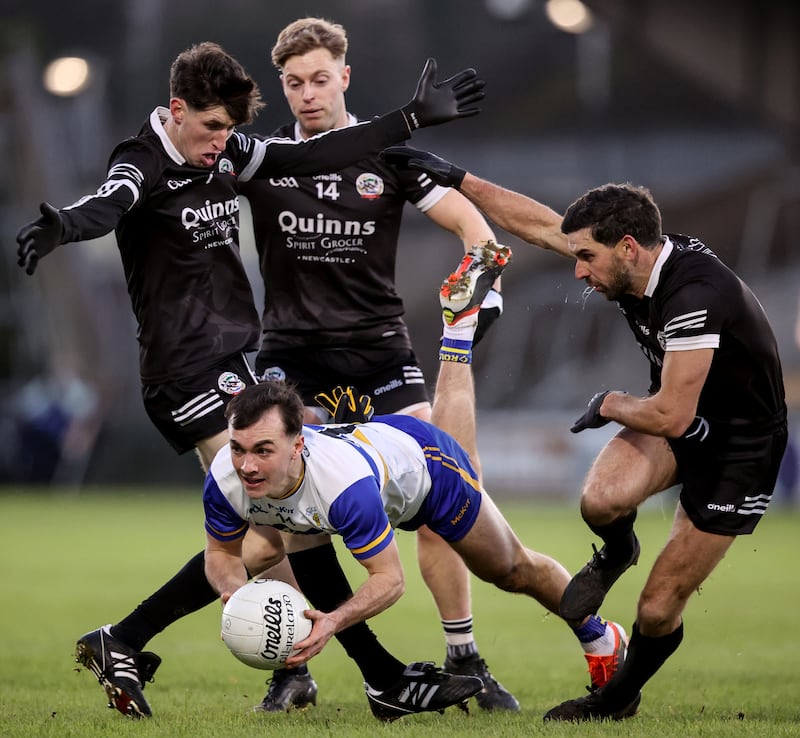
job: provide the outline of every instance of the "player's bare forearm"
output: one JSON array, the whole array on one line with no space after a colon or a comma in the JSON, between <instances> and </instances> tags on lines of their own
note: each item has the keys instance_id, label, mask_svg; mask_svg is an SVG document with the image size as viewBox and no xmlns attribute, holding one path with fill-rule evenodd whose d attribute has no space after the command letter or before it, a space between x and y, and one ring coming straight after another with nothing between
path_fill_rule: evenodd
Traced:
<instances>
[{"instance_id":1,"label":"player's bare forearm","mask_svg":"<svg viewBox=\"0 0 800 738\"><path fill-rule=\"evenodd\" d=\"M459 189L469 199L500 227L512 234L532 244L555 252L569 258L573 258L569 250L566 237L560 230L562 218L557 212L545 205L524 195L502 187L467 173Z\"/></svg>"},{"instance_id":2,"label":"player's bare forearm","mask_svg":"<svg viewBox=\"0 0 800 738\"><path fill-rule=\"evenodd\" d=\"M688 351L667 351L664 360L659 391L649 397L641 398L624 393L612 392L604 399L601 411L602 415L634 430L652 435L676 438L683 435L695 420L699 398L706 380L714 354L714 349L706 348Z\"/></svg>"},{"instance_id":3,"label":"player's bare forearm","mask_svg":"<svg viewBox=\"0 0 800 738\"><path fill-rule=\"evenodd\" d=\"M368 578L355 592L352 598L349 599L327 615L335 621L335 633L350 626L368 619L385 610L397 601L404 592L404 575L396 543L392 541L383 551L367 559L358 561L368 570Z\"/></svg>"},{"instance_id":4,"label":"player's bare forearm","mask_svg":"<svg viewBox=\"0 0 800 738\"><path fill-rule=\"evenodd\" d=\"M433 222L457 236L463 243L465 252L468 252L473 245L490 240L496 241L494 233L489 225L474 204L458 191L454 189L450 189L445 196L425 213Z\"/></svg>"},{"instance_id":5,"label":"player's bare forearm","mask_svg":"<svg viewBox=\"0 0 800 738\"><path fill-rule=\"evenodd\" d=\"M220 596L223 603L238 589L248 581L247 572L241 557L241 541L225 543L217 541L209 536L205 554L205 572L207 580L212 587Z\"/></svg>"},{"instance_id":6,"label":"player's bare forearm","mask_svg":"<svg viewBox=\"0 0 800 738\"><path fill-rule=\"evenodd\" d=\"M402 578L390 578L383 576L371 576L355 593L353 597L332 613L337 622L337 633L354 624L368 619L382 612L399 600L404 591L404 583Z\"/></svg>"}]
</instances>

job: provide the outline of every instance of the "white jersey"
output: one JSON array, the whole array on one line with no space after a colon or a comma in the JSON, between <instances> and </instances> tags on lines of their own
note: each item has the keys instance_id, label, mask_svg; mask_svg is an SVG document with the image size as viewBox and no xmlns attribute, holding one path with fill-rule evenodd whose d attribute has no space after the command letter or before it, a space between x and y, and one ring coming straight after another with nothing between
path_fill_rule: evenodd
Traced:
<instances>
[{"instance_id":1,"label":"white jersey","mask_svg":"<svg viewBox=\"0 0 800 738\"><path fill-rule=\"evenodd\" d=\"M230 447L225 445L216 456L207 474L204 492L207 532L218 540L232 540L245 534L248 525L271 525L281 530L302 534L328 533L341 535L347 548L358 558L367 558L379 552L393 539L393 528L411 524L432 488L427 455L431 449L422 447L415 437L394 427L395 419L387 417L387 421L355 425L304 426L303 475L299 488L288 497L277 501L269 498L251 499L245 492L232 463ZM419 521L409 527L419 527Z\"/></svg>"}]
</instances>

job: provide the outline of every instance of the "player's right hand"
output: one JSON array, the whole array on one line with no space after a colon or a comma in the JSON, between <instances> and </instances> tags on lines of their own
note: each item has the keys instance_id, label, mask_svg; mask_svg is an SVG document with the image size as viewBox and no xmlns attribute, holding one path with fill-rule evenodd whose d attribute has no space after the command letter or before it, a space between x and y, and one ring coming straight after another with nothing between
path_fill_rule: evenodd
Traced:
<instances>
[{"instance_id":1,"label":"player's right hand","mask_svg":"<svg viewBox=\"0 0 800 738\"><path fill-rule=\"evenodd\" d=\"M466 69L441 82L435 80L437 67L435 58L428 58L418 82L415 94L411 101L401 108L410 132L425 127L441 124L455 119L477 115L482 110L474 105L485 97L483 90L485 82L477 76L476 70L471 68Z\"/></svg>"},{"instance_id":2,"label":"player's right hand","mask_svg":"<svg viewBox=\"0 0 800 738\"><path fill-rule=\"evenodd\" d=\"M381 158L389 164L400 170L416 170L424 172L437 184L448 187L457 188L462 184L466 171L456 166L450 162L430 152L425 151L402 145L385 148L381 153Z\"/></svg>"},{"instance_id":3,"label":"player's right hand","mask_svg":"<svg viewBox=\"0 0 800 738\"><path fill-rule=\"evenodd\" d=\"M600 409L605 398L612 390L607 390L595 394L588 403L586 412L576 421L570 429L571 433L577 433L589 428L599 428L610 422L610 419L606 418L600 414Z\"/></svg>"},{"instance_id":4,"label":"player's right hand","mask_svg":"<svg viewBox=\"0 0 800 738\"><path fill-rule=\"evenodd\" d=\"M16 238L18 244L17 253L19 266L25 269L27 274L33 274L40 259L50 253L54 248L60 244L63 231L63 225L58 210L48 203L43 201L40 206L41 216L20 229Z\"/></svg>"}]
</instances>

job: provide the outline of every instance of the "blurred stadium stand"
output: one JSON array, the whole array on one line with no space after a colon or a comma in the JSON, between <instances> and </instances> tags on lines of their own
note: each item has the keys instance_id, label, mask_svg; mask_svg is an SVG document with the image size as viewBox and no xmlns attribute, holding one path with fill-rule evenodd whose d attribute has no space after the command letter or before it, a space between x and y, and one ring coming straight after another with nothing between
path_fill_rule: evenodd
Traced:
<instances>
[{"instance_id":1,"label":"blurred stadium stand","mask_svg":"<svg viewBox=\"0 0 800 738\"><path fill-rule=\"evenodd\" d=\"M94 432L95 445L83 463L62 464L55 478L76 483L198 483L198 467L191 455L176 458L146 420L139 394L135 329L113 236L54 252L31 279L16 267L14 233L35 215L41 199L64 205L98 186L114 142L135 132L154 105L167 102L167 70L176 53L195 41L217 40L234 53L260 82L268 105L253 129L267 133L289 117L268 52L279 29L300 14L317 14L340 22L349 30L353 79L348 98L350 110L365 118L398 107L410 97L426 56L436 56L442 74L474 65L488 82L483 115L417 134L413 143L449 156L478 174L562 209L586 189L610 180L648 185L663 210L665 229L699 236L755 288L772 320L782 348L789 399L795 422L800 412L800 352L793 339L800 286L800 62L800 4L774 0L585 0L595 13L595 26L583 36L564 33L548 23L543 1L345 0L290 2L183 0L76 0L65 17L60 3L39 0L34 4L5 0L0 38L0 144L6 164L0 176L0 379L5 387L0 418L0 481L20 482L17 453L21 389L70 365L75 380L93 391L96 403L87 432ZM488 484L509 493L574 495L587 464L604 438L602 431L573 437L565 430L593 392L606 387L645 391L646 368L614 306L595 296L585 300L570 263L497 232L515 251L515 262L504 278L505 314L475 354L482 456ZM433 388L439 331L436 289L459 255L459 247L415 212L407 212L397 273L417 350ZM41 89L41 69L54 56L74 53L88 57L97 73L88 89L76 98L56 98ZM257 277L245 216L242 250L252 275Z\"/></svg>"}]
</instances>

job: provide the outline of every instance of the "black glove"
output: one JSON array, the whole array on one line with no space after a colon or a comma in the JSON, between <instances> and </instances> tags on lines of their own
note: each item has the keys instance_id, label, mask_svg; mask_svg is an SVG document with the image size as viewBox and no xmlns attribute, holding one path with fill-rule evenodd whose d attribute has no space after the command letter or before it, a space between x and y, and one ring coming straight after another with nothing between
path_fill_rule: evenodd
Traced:
<instances>
[{"instance_id":1,"label":"black glove","mask_svg":"<svg viewBox=\"0 0 800 738\"><path fill-rule=\"evenodd\" d=\"M472 116L477 114L482 110L473 104L485 98L483 90L485 82L477 77L477 72L471 68L464 70L442 82L435 82L437 64L434 58L428 58L418 82L414 97L411 101L401 108L410 131L447 122L454 119Z\"/></svg>"},{"instance_id":2,"label":"black glove","mask_svg":"<svg viewBox=\"0 0 800 738\"><path fill-rule=\"evenodd\" d=\"M40 259L50 253L56 246L60 245L63 232L63 225L58 210L45 201L40 206L41 216L20 229L16 238L18 245L18 266L25 268L26 274L33 274Z\"/></svg>"},{"instance_id":3,"label":"black glove","mask_svg":"<svg viewBox=\"0 0 800 738\"><path fill-rule=\"evenodd\" d=\"M500 300L500 306L485 307L481 307L478 313L478 318L477 325L473 339L473 348L478 345L479 341L483 338L489 329L502 313L502 293L496 292ZM489 292L495 291L493 288Z\"/></svg>"},{"instance_id":4,"label":"black glove","mask_svg":"<svg viewBox=\"0 0 800 738\"><path fill-rule=\"evenodd\" d=\"M400 170L416 170L424 172L429 175L432 180L438 184L446 187L459 188L467 172L433 153L401 145L389 147L381 152L380 157L389 164Z\"/></svg>"},{"instance_id":5,"label":"black glove","mask_svg":"<svg viewBox=\"0 0 800 738\"><path fill-rule=\"evenodd\" d=\"M606 395L610 393L611 389L595 394L588 403L586 412L576 421L570 429L571 433L577 433L588 428L599 428L607 424L611 420L600 415L600 408Z\"/></svg>"},{"instance_id":6,"label":"black glove","mask_svg":"<svg viewBox=\"0 0 800 738\"><path fill-rule=\"evenodd\" d=\"M344 388L338 385L329 393L318 393L314 398L317 403L331 414L333 423L337 424L350 423L364 423L369 421L374 413L370 397L366 395L355 396L355 388L351 386Z\"/></svg>"}]
</instances>

